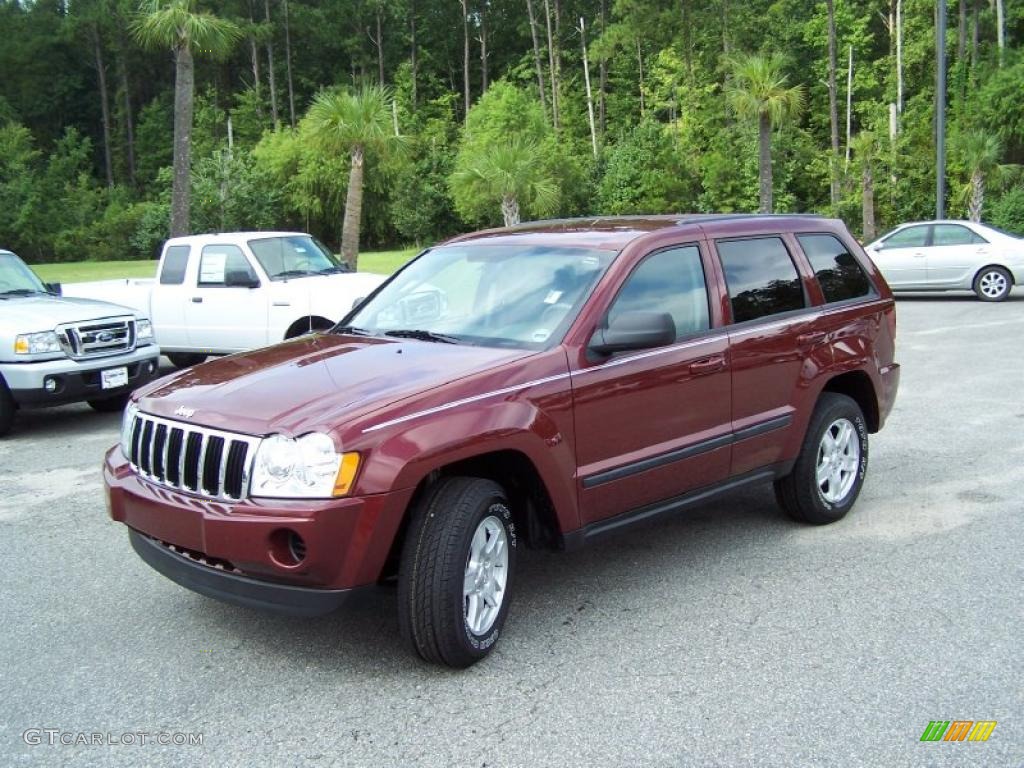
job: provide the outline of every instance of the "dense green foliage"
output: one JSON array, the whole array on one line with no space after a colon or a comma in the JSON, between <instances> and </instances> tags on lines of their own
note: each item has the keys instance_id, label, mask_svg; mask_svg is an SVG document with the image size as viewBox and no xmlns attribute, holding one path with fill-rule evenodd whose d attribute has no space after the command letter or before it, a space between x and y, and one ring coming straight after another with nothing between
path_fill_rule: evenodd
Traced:
<instances>
[{"instance_id":1,"label":"dense green foliage","mask_svg":"<svg viewBox=\"0 0 1024 768\"><path fill-rule=\"evenodd\" d=\"M835 0L838 154L831 146L827 4L802 0L678 0L532 0L533 26L525 0L467 0L466 4L449 0L202 0L178 4L233 24L243 38L212 53L196 46L189 227L194 231L245 228L298 228L340 246L354 146L352 136L316 130L317 94L364 93L368 86L383 86L388 110L373 117L374 140L366 142L359 239L363 248L428 243L461 230L503 223L514 200L523 217L686 211L755 211L765 198L759 194L759 145L770 151L770 203L775 211L810 211L839 215L859 234L871 214L877 232L907 219L928 218L935 212L935 0L902 0L903 103L893 135L889 107L897 102L896 0ZM170 229L176 55L168 45L142 46L134 33L160 3L119 0L0 0L0 244L35 262L151 258ZM959 218L978 208L983 219L1018 232L1024 229L1024 1L958 2L948 0L948 212ZM770 137L760 131L749 76L740 65L752 55L772 63L776 94L798 88L790 104L769 106ZM579 22L584 18L595 126L592 139ZM847 65L853 59L849 159L846 133ZM997 2L1005 5L1005 49L998 51ZM870 206L861 192L866 178L874 189Z\"/></svg>"}]
</instances>

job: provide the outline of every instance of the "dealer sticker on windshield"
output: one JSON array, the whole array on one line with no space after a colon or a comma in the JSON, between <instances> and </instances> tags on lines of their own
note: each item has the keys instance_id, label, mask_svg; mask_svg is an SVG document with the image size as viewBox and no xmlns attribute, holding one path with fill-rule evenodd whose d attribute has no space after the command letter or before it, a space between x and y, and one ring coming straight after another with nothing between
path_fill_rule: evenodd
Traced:
<instances>
[{"instance_id":1,"label":"dealer sticker on windshield","mask_svg":"<svg viewBox=\"0 0 1024 768\"><path fill-rule=\"evenodd\" d=\"M128 373L126 366L101 371L101 389L111 389L126 385L128 382Z\"/></svg>"}]
</instances>

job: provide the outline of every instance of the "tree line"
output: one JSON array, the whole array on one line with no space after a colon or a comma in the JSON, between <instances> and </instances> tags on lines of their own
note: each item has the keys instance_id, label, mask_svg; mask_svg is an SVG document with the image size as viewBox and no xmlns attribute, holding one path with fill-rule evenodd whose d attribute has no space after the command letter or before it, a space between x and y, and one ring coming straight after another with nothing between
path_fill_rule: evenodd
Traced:
<instances>
[{"instance_id":1,"label":"tree line","mask_svg":"<svg viewBox=\"0 0 1024 768\"><path fill-rule=\"evenodd\" d=\"M426 243L466 229L546 216L707 211L805 211L840 216L864 239L902 221L932 217L935 207L936 2L945 2L950 21L947 39L948 212L1024 233L1024 55L1024 3L1015 0L758 0L353 0L144 0L0 1L0 243L33 261L150 258L169 234L237 229L294 228L313 232L355 263L360 248Z\"/></svg>"}]
</instances>

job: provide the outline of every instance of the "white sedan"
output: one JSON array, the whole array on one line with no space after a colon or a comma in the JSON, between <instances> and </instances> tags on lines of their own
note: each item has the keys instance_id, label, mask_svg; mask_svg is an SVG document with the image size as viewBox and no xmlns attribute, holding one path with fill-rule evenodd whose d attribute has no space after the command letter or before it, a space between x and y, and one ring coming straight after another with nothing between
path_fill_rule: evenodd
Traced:
<instances>
[{"instance_id":1,"label":"white sedan","mask_svg":"<svg viewBox=\"0 0 1024 768\"><path fill-rule=\"evenodd\" d=\"M972 290L984 301L1002 301L1008 297L1013 286L1024 283L1024 239L987 225L966 221L945 220L904 224L864 247L894 291L929 291Z\"/></svg>"}]
</instances>

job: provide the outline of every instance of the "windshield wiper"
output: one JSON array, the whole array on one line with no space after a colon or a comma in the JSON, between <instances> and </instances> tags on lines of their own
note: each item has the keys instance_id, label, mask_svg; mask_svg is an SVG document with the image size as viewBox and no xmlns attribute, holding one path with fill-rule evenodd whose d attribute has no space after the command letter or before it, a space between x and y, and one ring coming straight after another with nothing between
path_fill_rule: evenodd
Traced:
<instances>
[{"instance_id":1,"label":"windshield wiper","mask_svg":"<svg viewBox=\"0 0 1024 768\"><path fill-rule=\"evenodd\" d=\"M341 326L332 328L331 331L333 333L366 336L374 335L369 331L362 328L350 325Z\"/></svg>"},{"instance_id":2,"label":"windshield wiper","mask_svg":"<svg viewBox=\"0 0 1024 768\"><path fill-rule=\"evenodd\" d=\"M283 278L308 276L318 274L317 272L309 270L288 270L275 274L273 279Z\"/></svg>"},{"instance_id":3,"label":"windshield wiper","mask_svg":"<svg viewBox=\"0 0 1024 768\"><path fill-rule=\"evenodd\" d=\"M349 271L346 267L338 266L332 266L318 271L314 274L322 275L329 274L341 273L345 273Z\"/></svg>"},{"instance_id":4,"label":"windshield wiper","mask_svg":"<svg viewBox=\"0 0 1024 768\"><path fill-rule=\"evenodd\" d=\"M445 343L454 344L458 344L461 340L456 337L435 333L431 331L420 329L398 329L385 331L385 335L394 337L405 338L409 338L418 340Z\"/></svg>"},{"instance_id":5,"label":"windshield wiper","mask_svg":"<svg viewBox=\"0 0 1024 768\"><path fill-rule=\"evenodd\" d=\"M19 288L17 289L13 289L0 292L0 296L23 296L41 294L46 292L40 291L36 289L26 288Z\"/></svg>"}]
</instances>

